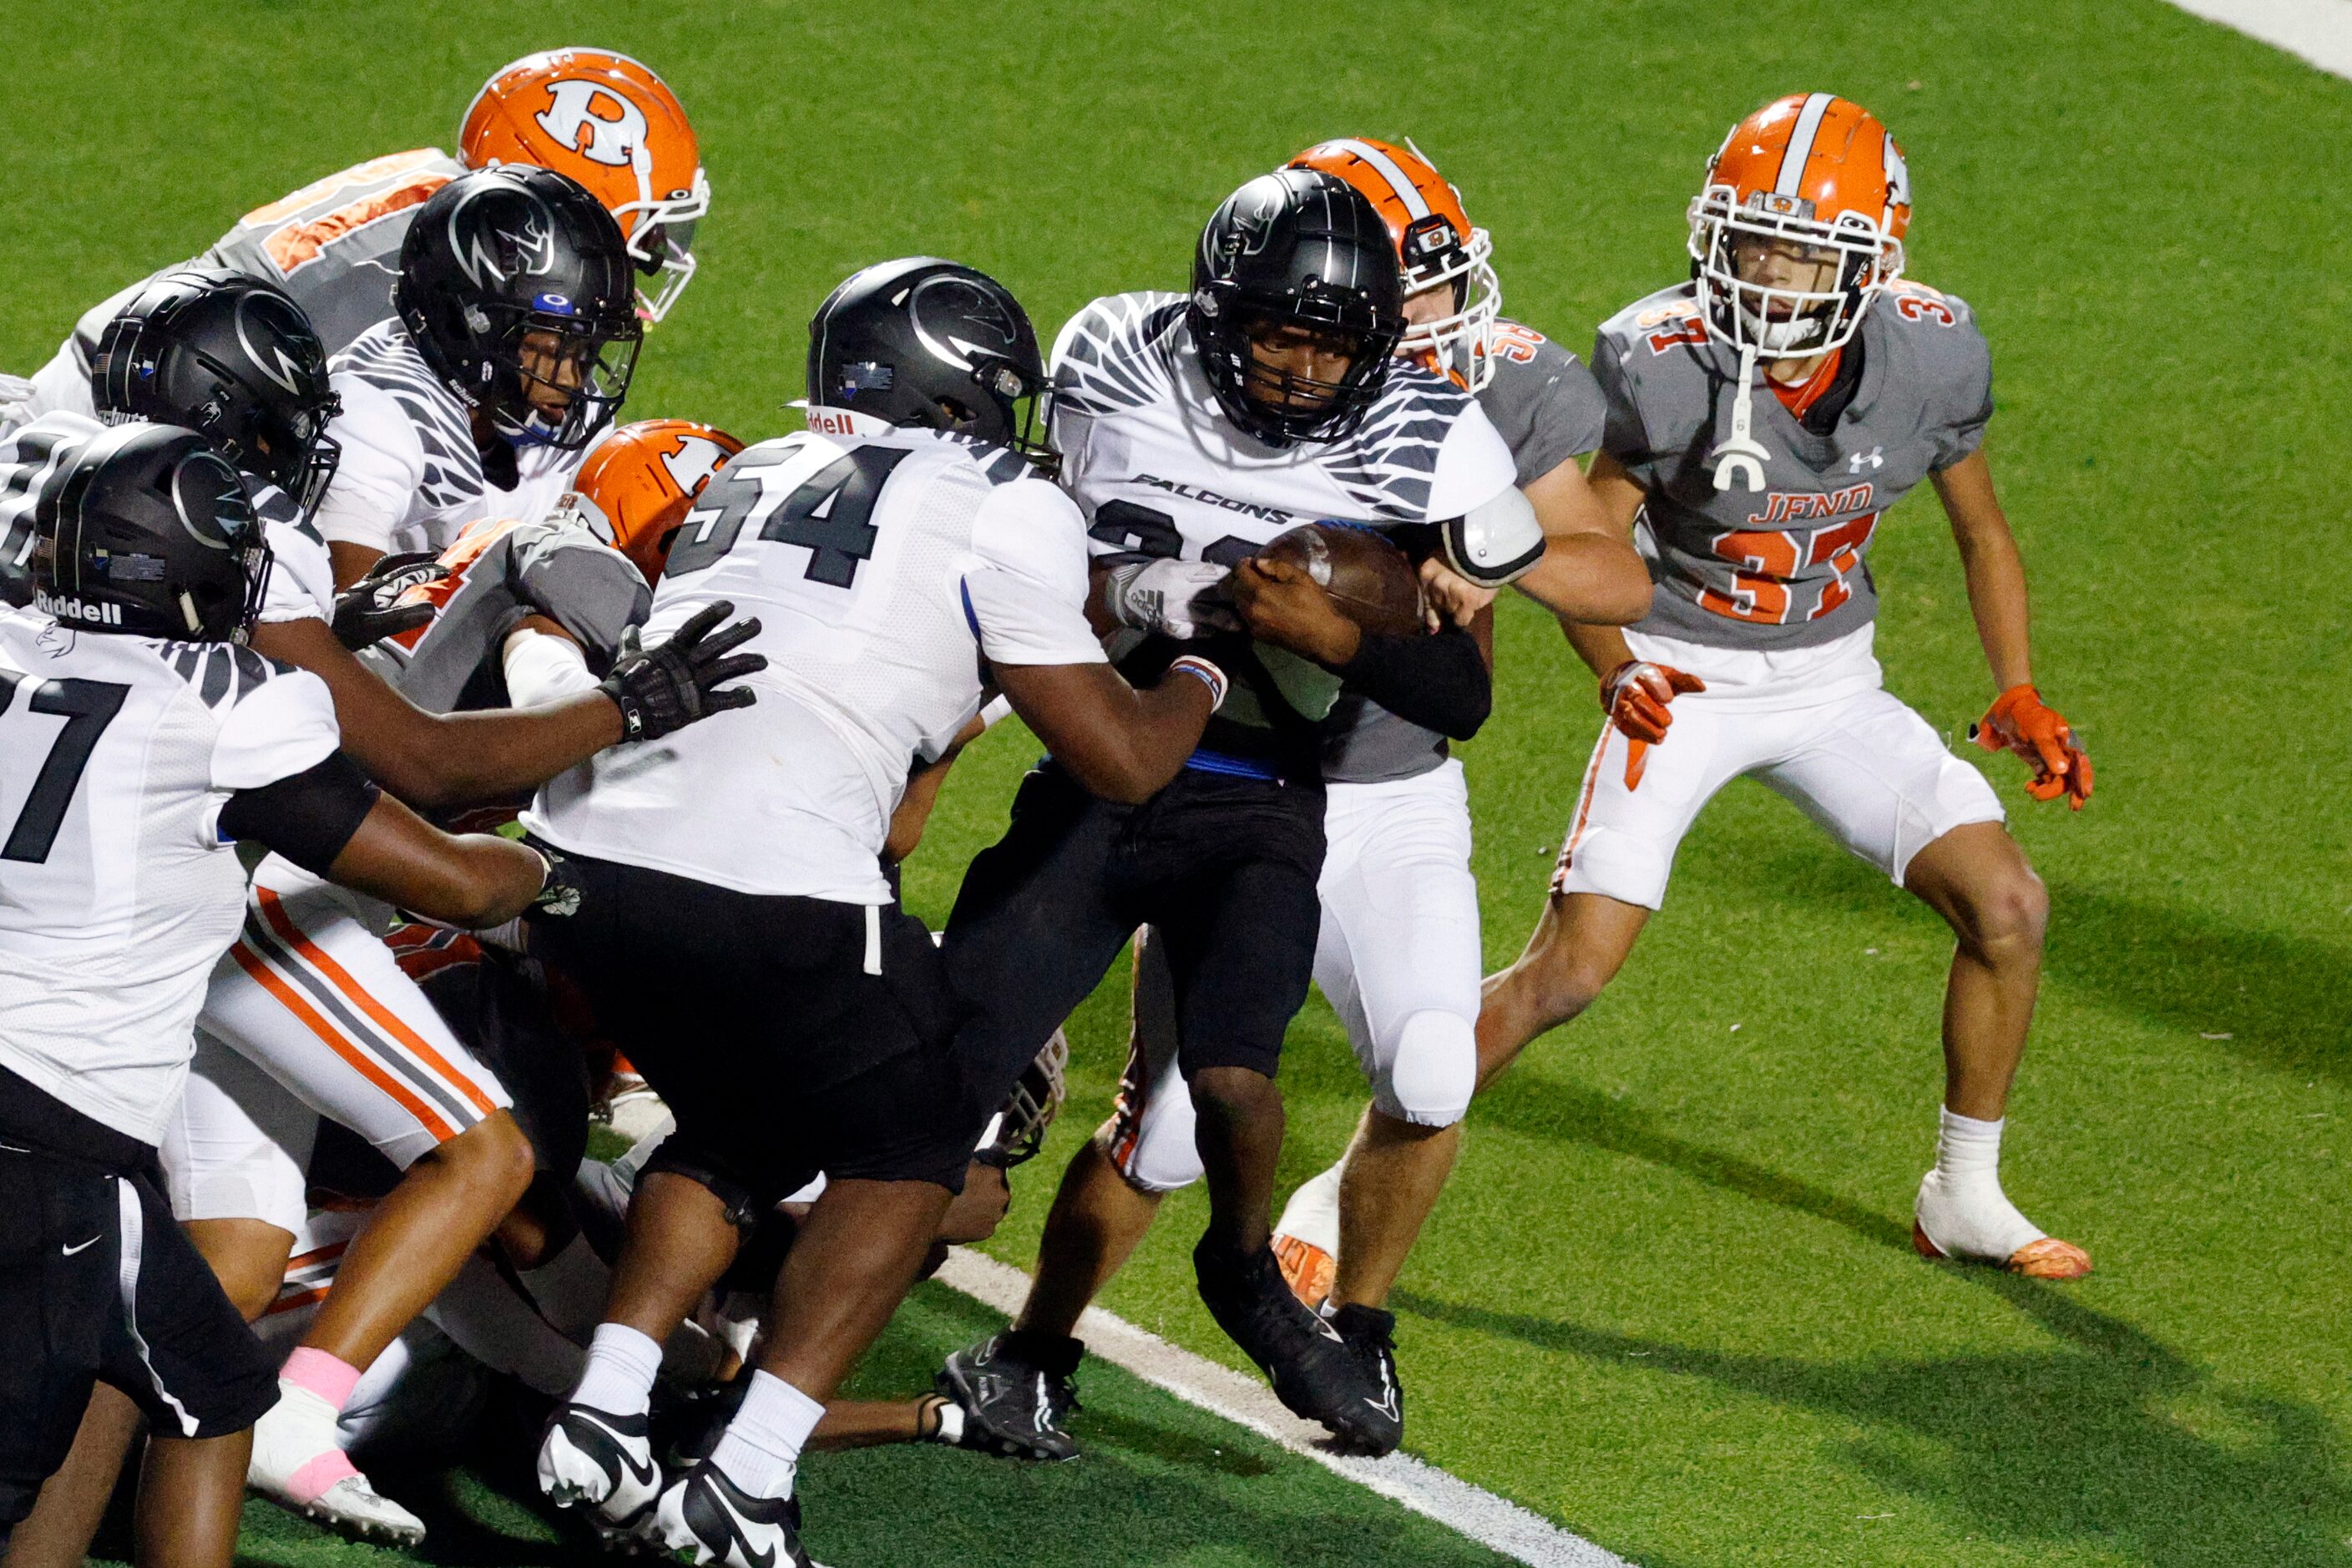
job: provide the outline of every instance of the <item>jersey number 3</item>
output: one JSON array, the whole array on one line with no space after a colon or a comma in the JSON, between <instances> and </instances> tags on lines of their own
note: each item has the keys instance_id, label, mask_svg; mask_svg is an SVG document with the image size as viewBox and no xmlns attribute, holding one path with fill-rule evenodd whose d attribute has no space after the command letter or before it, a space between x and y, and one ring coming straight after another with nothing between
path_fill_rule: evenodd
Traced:
<instances>
[{"instance_id":1,"label":"jersey number 3","mask_svg":"<svg viewBox=\"0 0 2352 1568\"><path fill-rule=\"evenodd\" d=\"M121 710L130 688L118 683L69 679L30 682L17 672L0 670L0 718L8 714L20 686L30 685L26 712L66 717L67 721L39 769L25 804L0 850L0 860L43 863L52 849L74 793L102 733Z\"/></svg>"},{"instance_id":2,"label":"jersey number 3","mask_svg":"<svg viewBox=\"0 0 2352 1568\"><path fill-rule=\"evenodd\" d=\"M803 574L807 580L843 589L853 586L858 564L872 557L877 535L870 519L890 472L909 454L906 448L862 445L818 470L767 511L757 539L798 545L812 552ZM712 479L699 497L695 515L709 519L698 529L682 530L664 569L671 577L711 565L734 548L741 531L772 493L759 476L791 459L788 453L773 463L731 464Z\"/></svg>"}]
</instances>

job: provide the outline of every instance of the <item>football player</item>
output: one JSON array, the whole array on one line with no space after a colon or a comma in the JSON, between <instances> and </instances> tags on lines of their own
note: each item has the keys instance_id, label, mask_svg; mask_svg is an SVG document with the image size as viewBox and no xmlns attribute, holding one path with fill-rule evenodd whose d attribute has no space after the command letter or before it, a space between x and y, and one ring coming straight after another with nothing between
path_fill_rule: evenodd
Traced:
<instances>
[{"instance_id":1,"label":"football player","mask_svg":"<svg viewBox=\"0 0 2352 1568\"><path fill-rule=\"evenodd\" d=\"M1385 1353L1393 1329L1384 1300L1453 1163L1475 1074L1482 952L1465 779L1443 736L1350 694L1336 708L1322 768L1328 797L1315 979L1334 1004L1375 1092L1348 1157L1295 1192L1276 1227L1275 1252L1301 1300L1327 1309L1344 1334ZM1344 138L1309 148L1289 166L1324 170L1355 185L1383 216L1404 270L1406 329L1398 352L1465 383L1511 448L1517 480L1542 521L1549 546L1542 561L1514 584L1559 615L1591 623L1631 622L1647 610L1651 584L1637 553L1598 509L1576 459L1599 446L1605 405L1591 374L1576 356L1528 327L1501 319L1488 232L1472 225L1457 193L1413 147ZM1090 1292L1048 1278L1085 1256L1113 1267L1139 1239L1163 1194L1201 1176L1192 1108L1176 1063L1175 1024L1163 942L1146 941L1138 955L1134 1041L1117 1110L1083 1161L1090 1179L1065 1190L1056 1231L1091 1233L1087 1249L1046 1250L1027 1327L1068 1336ZM1447 604L1477 607L1473 628L1492 658L1486 589L1467 583L1433 557L1422 569ZM1035 1452L1067 1443L1067 1433L1031 1428Z\"/></svg>"},{"instance_id":2,"label":"football player","mask_svg":"<svg viewBox=\"0 0 2352 1568\"><path fill-rule=\"evenodd\" d=\"M1902 276L1911 195L1904 156L1883 123L1852 100L1817 92L1780 98L1738 123L1715 155L1689 216L1693 279L1639 300L1601 326L1592 361L1610 406L1591 482L1620 529L1646 528L1656 584L1651 613L1633 628L1571 627L1610 719L1588 767L1543 916L1518 963L1490 980L1479 1026L1482 1078L1501 1070L1532 1037L1580 1014L1622 964L1666 887L1675 850L1705 803L1734 777L1755 775L1946 919L1958 937L1943 1011L1947 1073L1937 1159L1917 1193L1914 1240L1921 1253L1981 1261L2040 1279L2074 1279L2091 1268L2082 1248L2046 1235L2004 1196L1997 1168L2007 1100L2032 1018L2047 899L1981 775L1948 751L1932 727L1884 689L1873 645L1876 593L1865 559L1881 515L1924 479L1937 490L1959 548L1973 614L1999 695L1976 731L1980 743L2023 757L2035 799L2088 800L2094 774L2081 744L2032 684L2024 572L1980 445L1992 408L1988 349L1968 304Z\"/></svg>"},{"instance_id":3,"label":"football player","mask_svg":"<svg viewBox=\"0 0 2352 1568\"><path fill-rule=\"evenodd\" d=\"M1370 1452L1393 1447L1401 1418L1385 1327L1370 1310L1328 1324L1290 1295L1267 1244L1282 1107L1273 1079L1286 1025L1307 997L1320 922L1317 881L1325 859L1324 759L1344 689L1423 727L1405 745L1438 760L1439 737L1475 733L1492 696L1479 641L1457 626L1428 637L1364 634L1311 584L1280 582L1254 556L1299 522L1334 517L1388 531L1474 583L1498 586L1542 560L1547 542L1504 443L1468 390L1433 363L1393 354L1406 326L1398 248L1373 202L1341 175L1295 167L1249 182L1221 206L1201 236L1190 297L1146 292L1097 300L1066 327L1055 350L1054 429L1066 482L1089 513L1103 605L1147 662L1213 626L1213 592L1230 594L1265 647L1234 632L1207 645L1252 675L1178 780L1139 812L1086 800L1049 762L1024 782L1007 838L974 860L949 925L947 950L961 992L976 1005L974 1056L1007 1063L1086 996L1140 923L1165 944L1178 1037L1173 1055L1201 1120L1181 1181L1206 1169L1213 1220L1194 1256L1203 1301L1291 1408ZM1012 1331L950 1358L940 1379L976 1425L1024 1451L1061 1458L1076 1452L1060 1426L1082 1347L1069 1335L1082 1308L1147 1225L1154 1200L1128 1187L1128 1153L1097 1139L1073 1160L1049 1220L1036 1282ZM1475 1074L1467 1025L1439 1034L1400 1087L1414 1112L1439 1127L1459 1117Z\"/></svg>"},{"instance_id":4,"label":"football player","mask_svg":"<svg viewBox=\"0 0 2352 1568\"><path fill-rule=\"evenodd\" d=\"M422 1523L373 1489L332 1444L339 1412L364 1370L511 1210L531 1175L533 1143L511 1114L509 1089L467 1048L375 941L388 916L279 857L255 868L252 916L214 981L200 1022L208 1045L199 1070L221 1068L224 1101L260 1073L362 1138L409 1176L377 1205L339 1276L339 1289L286 1365L291 1393L257 1433L252 1480L266 1496L330 1523L404 1542L419 1538ZM367 677L403 708L427 714L524 706L536 715L604 706L609 742L617 736L657 740L680 722L750 700L748 692L713 689L759 666L759 656L730 654L745 626L705 637L718 616L689 622L658 656L659 670L623 645L650 604L636 560L659 568L659 542L710 467L704 457L674 472L664 460L680 451L731 451L740 444L709 428L670 420L620 433L623 451L600 462L596 491L535 522L478 522L440 557L438 578L407 591L434 618L366 650ZM226 1131L195 1130L184 1145L264 1162L267 1172L190 1183L182 1217L197 1226L201 1247L246 1306L266 1299L283 1272L300 1209L300 1173L315 1117L297 1116L289 1126L256 1110ZM570 1174L551 1148L568 1146L574 1164L584 1127L562 1126L536 1139L542 1159ZM526 788L586 755L593 744L518 783ZM509 1253L524 1270L558 1263Z\"/></svg>"},{"instance_id":5,"label":"football player","mask_svg":"<svg viewBox=\"0 0 2352 1568\"><path fill-rule=\"evenodd\" d=\"M608 213L580 185L551 171L518 165L458 175L425 201L404 238L394 295L397 316L369 330L333 359L331 381L341 404L328 434L341 444L341 463L319 506L318 525L330 542L338 586L350 586L389 551L442 550L464 524L489 516L535 520L572 486L585 447L603 431L625 399L640 339L624 237Z\"/></svg>"},{"instance_id":6,"label":"football player","mask_svg":"<svg viewBox=\"0 0 2352 1568\"><path fill-rule=\"evenodd\" d=\"M447 838L375 791L339 751L331 703L320 682L246 648L271 558L243 478L195 433L142 423L93 436L39 479L33 522L33 605L0 615L0 808L14 821L0 856L0 981L12 999L0 1015L0 1169L15 1256L47 1255L47 1264L0 1269L0 1331L15 1338L0 1363L0 1532L19 1521L67 1451L94 1382L102 1378L143 1408L156 1430L140 1526L142 1561L228 1563L233 1554L250 1426L275 1399L267 1360L170 1217L152 1174L163 1123L183 1083L205 975L235 929L244 879L232 844L250 838L327 874L457 926L509 921L543 889L549 865L538 852L492 837Z\"/></svg>"},{"instance_id":7,"label":"football player","mask_svg":"<svg viewBox=\"0 0 2352 1568\"><path fill-rule=\"evenodd\" d=\"M588 1503L608 1533L646 1526L670 1545L737 1566L805 1562L792 1494L797 1458L826 1401L913 1281L969 1163L975 1127L950 1049L955 1009L929 933L897 906L880 857L911 759L940 755L983 704L982 666L1066 768L1105 795L1140 800L1177 772L1225 690L1216 666L1192 658L1139 692L1111 669L1087 619L1086 534L1076 507L1024 460L1044 372L1025 314L1003 287L967 267L922 257L866 268L831 293L811 324L807 432L751 447L719 470L677 535L648 625L658 632L732 599L758 611L768 665L751 713L680 734L624 770L599 763L541 791L525 826L567 858L585 887L575 913L531 923L532 950L578 981L603 1025L674 1112L677 1125L636 1190L609 1307L580 1384L550 1426L537 1459L541 1485L561 1504ZM775 1279L771 1331L742 1405L708 1458L663 1486L644 1428L660 1343L733 1257L738 1228L821 1169L830 1177ZM698 1027L677 1028L677 996L694 997ZM1032 1036L1024 1065L1059 1018Z\"/></svg>"},{"instance_id":8,"label":"football player","mask_svg":"<svg viewBox=\"0 0 2352 1568\"><path fill-rule=\"evenodd\" d=\"M676 96L651 69L625 56L602 50L569 47L529 55L501 68L484 84L462 117L456 159L435 148L376 157L311 183L251 213L195 261L229 269L289 292L333 353L396 314L390 293L408 229L420 206L441 186L467 171L515 165L551 168L578 183L608 207L626 237L637 309L648 321L660 321L695 272L692 237L710 198L694 133ZM87 395L107 327L150 279L132 285L88 311L54 358L35 374L22 418L57 410L88 413Z\"/></svg>"}]
</instances>

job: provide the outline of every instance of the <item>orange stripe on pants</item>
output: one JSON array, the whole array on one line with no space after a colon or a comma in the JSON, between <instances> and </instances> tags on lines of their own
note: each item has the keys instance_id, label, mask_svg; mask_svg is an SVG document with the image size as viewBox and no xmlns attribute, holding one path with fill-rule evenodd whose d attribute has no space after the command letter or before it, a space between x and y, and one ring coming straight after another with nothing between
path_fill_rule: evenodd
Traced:
<instances>
[{"instance_id":1,"label":"orange stripe on pants","mask_svg":"<svg viewBox=\"0 0 2352 1568\"><path fill-rule=\"evenodd\" d=\"M286 912L278 893L257 885L256 891L265 918L281 940L289 943L318 972L428 1069L468 1100L486 1118L499 1108L466 1076L456 1072L437 1051L368 993L348 972L311 942Z\"/></svg>"},{"instance_id":2,"label":"orange stripe on pants","mask_svg":"<svg viewBox=\"0 0 2352 1568\"><path fill-rule=\"evenodd\" d=\"M242 940L232 946L231 954L249 976L265 988L340 1058L409 1112L441 1142L456 1135L445 1121L418 1097L397 1082L345 1039L339 1029L320 1015L286 982L268 968L267 963Z\"/></svg>"}]
</instances>

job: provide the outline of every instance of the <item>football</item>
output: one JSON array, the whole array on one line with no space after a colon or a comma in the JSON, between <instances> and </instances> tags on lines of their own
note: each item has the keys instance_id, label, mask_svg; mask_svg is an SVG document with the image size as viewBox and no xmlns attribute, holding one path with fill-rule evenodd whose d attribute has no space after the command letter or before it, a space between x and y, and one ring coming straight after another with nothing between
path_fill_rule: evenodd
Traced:
<instances>
[{"instance_id":1,"label":"football","mask_svg":"<svg viewBox=\"0 0 2352 1568\"><path fill-rule=\"evenodd\" d=\"M1339 610L1367 633L1405 637L1426 631L1423 594L1416 570L1403 552L1376 531L1360 526L1328 521L1302 525L1279 535L1257 552L1259 560L1284 560L1303 567Z\"/></svg>"}]
</instances>

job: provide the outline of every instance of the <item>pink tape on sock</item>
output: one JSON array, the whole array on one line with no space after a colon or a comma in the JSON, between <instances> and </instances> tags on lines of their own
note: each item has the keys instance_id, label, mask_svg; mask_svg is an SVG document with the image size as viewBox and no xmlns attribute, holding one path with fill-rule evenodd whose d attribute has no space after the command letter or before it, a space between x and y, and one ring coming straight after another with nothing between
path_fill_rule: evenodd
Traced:
<instances>
[{"instance_id":1,"label":"pink tape on sock","mask_svg":"<svg viewBox=\"0 0 2352 1568\"><path fill-rule=\"evenodd\" d=\"M288 1491L297 1503L308 1505L341 1479L361 1474L346 1453L339 1447L331 1447L299 1467L288 1479Z\"/></svg>"},{"instance_id":2,"label":"pink tape on sock","mask_svg":"<svg viewBox=\"0 0 2352 1568\"><path fill-rule=\"evenodd\" d=\"M303 1345L292 1351L280 1372L281 1378L320 1397L340 1415L362 1374L361 1370L327 1352Z\"/></svg>"}]
</instances>

